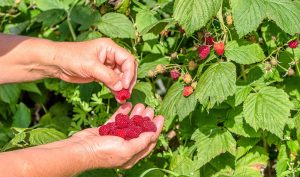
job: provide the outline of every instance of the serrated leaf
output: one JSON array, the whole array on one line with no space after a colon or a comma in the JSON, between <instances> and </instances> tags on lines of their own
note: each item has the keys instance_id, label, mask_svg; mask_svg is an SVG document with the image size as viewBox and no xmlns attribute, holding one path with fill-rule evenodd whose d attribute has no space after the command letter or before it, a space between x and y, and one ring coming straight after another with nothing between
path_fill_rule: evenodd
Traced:
<instances>
[{"instance_id":1,"label":"serrated leaf","mask_svg":"<svg viewBox=\"0 0 300 177\"><path fill-rule=\"evenodd\" d=\"M197 30L201 28L206 25L207 22L217 13L221 6L222 0L176 0L174 6L174 17L185 30L187 34L187 35L191 35Z\"/></svg>"},{"instance_id":2,"label":"serrated leaf","mask_svg":"<svg viewBox=\"0 0 300 177\"><path fill-rule=\"evenodd\" d=\"M99 18L100 18L100 14L96 11L96 12L91 9L90 7L86 6L75 6L72 10L70 17L71 21L72 21L76 23L81 25L80 30L85 30L87 29L95 23L96 23Z\"/></svg>"},{"instance_id":3,"label":"serrated leaf","mask_svg":"<svg viewBox=\"0 0 300 177\"><path fill-rule=\"evenodd\" d=\"M290 0L267 0L265 1L267 6L266 11L268 18L275 21L276 24L287 33L292 34L299 33L300 31L300 4Z\"/></svg>"},{"instance_id":4,"label":"serrated leaf","mask_svg":"<svg viewBox=\"0 0 300 177\"><path fill-rule=\"evenodd\" d=\"M15 84L10 84L8 85L0 85L0 100L1 100L6 103L16 103L19 98L20 92L21 92L17 85Z\"/></svg>"},{"instance_id":5,"label":"serrated leaf","mask_svg":"<svg viewBox=\"0 0 300 177\"><path fill-rule=\"evenodd\" d=\"M233 176L236 177L256 177L263 176L261 173L261 169L265 168L267 165L268 159L268 155L263 148L259 147L255 147L255 148L242 158L237 161L236 163L236 167L235 172Z\"/></svg>"},{"instance_id":6,"label":"serrated leaf","mask_svg":"<svg viewBox=\"0 0 300 177\"><path fill-rule=\"evenodd\" d=\"M141 10L137 13L136 18L136 25L137 31L141 33L145 28L156 23L157 21L158 23L158 20L156 16L155 17L156 13L155 11L152 11L148 9L146 9Z\"/></svg>"},{"instance_id":7,"label":"serrated leaf","mask_svg":"<svg viewBox=\"0 0 300 177\"><path fill-rule=\"evenodd\" d=\"M236 85L236 68L234 64L230 62L223 62L221 63L217 63L210 66L204 73L201 77L198 83L197 87L195 91L196 92L196 96L200 102L202 104L208 108L212 108L215 104L218 104L222 102L227 99L227 97L232 95L235 93Z\"/></svg>"},{"instance_id":8,"label":"serrated leaf","mask_svg":"<svg viewBox=\"0 0 300 177\"><path fill-rule=\"evenodd\" d=\"M263 60L265 57L264 53L261 47L257 44L256 43L248 45L244 45L238 46L240 45L236 42L238 41L230 41L226 46L225 52L225 56L230 60L232 60L240 64L252 64Z\"/></svg>"},{"instance_id":9,"label":"serrated leaf","mask_svg":"<svg viewBox=\"0 0 300 177\"><path fill-rule=\"evenodd\" d=\"M37 7L43 11L54 9L67 9L67 5L66 7L60 0L30 0L36 3Z\"/></svg>"},{"instance_id":10,"label":"serrated leaf","mask_svg":"<svg viewBox=\"0 0 300 177\"><path fill-rule=\"evenodd\" d=\"M259 138L247 138L241 137L237 142L237 147L238 145L236 156L236 160L240 159L242 157L250 151L260 140Z\"/></svg>"},{"instance_id":11,"label":"serrated leaf","mask_svg":"<svg viewBox=\"0 0 300 177\"><path fill-rule=\"evenodd\" d=\"M244 102L250 93L252 89L252 87L250 86L237 86L236 92L235 95L235 106L237 106Z\"/></svg>"},{"instance_id":12,"label":"serrated leaf","mask_svg":"<svg viewBox=\"0 0 300 177\"><path fill-rule=\"evenodd\" d=\"M175 116L177 115L179 116L179 120L182 120L193 111L197 103L197 102L193 94L188 97L187 98L183 96L183 89L184 85L182 83L176 82L171 86L166 95L161 105L160 114L164 115L166 120L165 124L167 128L172 122Z\"/></svg>"},{"instance_id":13,"label":"serrated leaf","mask_svg":"<svg viewBox=\"0 0 300 177\"><path fill-rule=\"evenodd\" d=\"M6 6L10 6L14 5L15 1L13 0L1 0L0 3L0 7Z\"/></svg>"},{"instance_id":14,"label":"serrated leaf","mask_svg":"<svg viewBox=\"0 0 300 177\"><path fill-rule=\"evenodd\" d=\"M199 129L195 131L195 132L192 136L192 140L196 141L195 142L195 146L197 149L197 157L198 157L195 163L198 168L202 167L204 165L217 156L223 153L228 152L232 154L233 155L235 155L236 149L236 142L234 138L232 137L231 133L227 131L223 131L219 128L215 128L210 132L202 133L204 132L199 131Z\"/></svg>"},{"instance_id":15,"label":"serrated leaf","mask_svg":"<svg viewBox=\"0 0 300 177\"><path fill-rule=\"evenodd\" d=\"M43 27L51 27L51 26L56 24L62 21L66 17L67 13L62 9L52 9L50 10L44 11L40 13L40 14L36 16L36 20L37 22L41 22L43 25Z\"/></svg>"},{"instance_id":16,"label":"serrated leaf","mask_svg":"<svg viewBox=\"0 0 300 177\"><path fill-rule=\"evenodd\" d=\"M97 26L100 31L107 36L114 38L135 38L135 31L132 23L126 16L122 14L116 13L110 12L112 13L108 13L101 17L100 21L98 22Z\"/></svg>"},{"instance_id":17,"label":"serrated leaf","mask_svg":"<svg viewBox=\"0 0 300 177\"><path fill-rule=\"evenodd\" d=\"M283 90L272 87L264 87L256 93L251 93L246 100L244 104L244 114L246 122L256 130L260 129L269 131L274 134L281 138L282 138L283 132L284 127L290 115L290 109L294 106L289 100L288 96Z\"/></svg>"},{"instance_id":18,"label":"serrated leaf","mask_svg":"<svg viewBox=\"0 0 300 177\"><path fill-rule=\"evenodd\" d=\"M152 91L152 87L150 83L146 82L140 82L136 84L132 92L132 93L131 97L129 101L130 102L134 105L138 103L143 103L153 108L154 108L158 105L158 101L155 97Z\"/></svg>"},{"instance_id":19,"label":"serrated leaf","mask_svg":"<svg viewBox=\"0 0 300 177\"><path fill-rule=\"evenodd\" d=\"M58 141L66 138L66 135L61 132L57 131L56 129L48 128L39 128L35 129L32 129L34 130L30 131L29 141L31 146L39 145L49 143L56 141Z\"/></svg>"},{"instance_id":20,"label":"serrated leaf","mask_svg":"<svg viewBox=\"0 0 300 177\"><path fill-rule=\"evenodd\" d=\"M31 114L30 110L24 103L20 103L18 106L17 110L13 117L13 120L12 127L24 128L28 128L31 122Z\"/></svg>"},{"instance_id":21,"label":"serrated leaf","mask_svg":"<svg viewBox=\"0 0 300 177\"><path fill-rule=\"evenodd\" d=\"M22 90L28 91L29 92L36 93L41 95L40 89L38 88L37 84L33 83L20 83L22 84L18 84L19 88Z\"/></svg>"},{"instance_id":22,"label":"serrated leaf","mask_svg":"<svg viewBox=\"0 0 300 177\"><path fill-rule=\"evenodd\" d=\"M266 7L264 1L265 0L231 0L232 12L236 30L239 35L239 37L241 37L257 29L260 24L265 17L266 17L266 13L265 11Z\"/></svg>"},{"instance_id":23,"label":"serrated leaf","mask_svg":"<svg viewBox=\"0 0 300 177\"><path fill-rule=\"evenodd\" d=\"M241 107L239 107L237 108L229 111L227 115L227 120L226 120L224 125L228 128L228 130L238 135L240 135L246 137L259 137L260 135L259 133L255 131L252 127L247 124L244 120L242 112L243 111Z\"/></svg>"}]
</instances>

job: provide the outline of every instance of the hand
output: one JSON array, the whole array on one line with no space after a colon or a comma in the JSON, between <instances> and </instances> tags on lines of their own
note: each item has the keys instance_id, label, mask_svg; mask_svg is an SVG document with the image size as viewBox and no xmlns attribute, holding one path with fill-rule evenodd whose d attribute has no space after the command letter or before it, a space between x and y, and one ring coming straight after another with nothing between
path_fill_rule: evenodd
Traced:
<instances>
[{"instance_id":1,"label":"hand","mask_svg":"<svg viewBox=\"0 0 300 177\"><path fill-rule=\"evenodd\" d=\"M162 131L164 119L161 115L154 118L154 110L149 107L145 108L145 106L141 104L137 104L133 109L131 113L130 117L137 115L147 116L152 118L157 127L157 132L152 132L142 133L138 138L127 141L119 137L113 136L100 136L98 133L98 128L94 128L86 129L80 132L73 135L69 140L79 148L78 152L83 152L83 157L81 158L87 157L88 167L86 168L119 168L126 169L130 168L140 160L149 154L155 146L160 133ZM126 103L120 107L108 122L114 121L116 115L120 113L127 114L131 111L132 107L131 103Z\"/></svg>"},{"instance_id":2,"label":"hand","mask_svg":"<svg viewBox=\"0 0 300 177\"><path fill-rule=\"evenodd\" d=\"M94 81L101 82L105 84L112 92L115 96L116 91L123 89L129 89L131 93L136 82L137 74L137 64L133 56L129 53L123 48L119 46L110 39L108 37L84 42L61 42L55 43L56 53L53 59L54 65L59 67L57 74L55 72L55 77L59 78L67 82L78 83L86 83ZM117 101L121 102L120 100Z\"/></svg>"}]
</instances>

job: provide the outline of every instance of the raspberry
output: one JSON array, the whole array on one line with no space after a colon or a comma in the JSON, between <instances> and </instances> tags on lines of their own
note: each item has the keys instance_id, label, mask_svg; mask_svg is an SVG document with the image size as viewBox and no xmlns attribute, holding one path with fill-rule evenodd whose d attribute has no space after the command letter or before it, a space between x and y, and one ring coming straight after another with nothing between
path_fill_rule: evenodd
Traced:
<instances>
[{"instance_id":1,"label":"raspberry","mask_svg":"<svg viewBox=\"0 0 300 177\"><path fill-rule=\"evenodd\" d=\"M185 33L185 30L181 27L180 26L179 31L182 35L183 34Z\"/></svg>"},{"instance_id":2,"label":"raspberry","mask_svg":"<svg viewBox=\"0 0 300 177\"><path fill-rule=\"evenodd\" d=\"M290 41L288 44L289 47L293 49L298 47L299 42L298 42L297 38L296 40Z\"/></svg>"},{"instance_id":3,"label":"raspberry","mask_svg":"<svg viewBox=\"0 0 300 177\"><path fill-rule=\"evenodd\" d=\"M99 127L98 132L99 130L99 135L104 136L105 135L109 135L111 129L110 126L106 125L103 125Z\"/></svg>"},{"instance_id":4,"label":"raspberry","mask_svg":"<svg viewBox=\"0 0 300 177\"><path fill-rule=\"evenodd\" d=\"M118 91L116 96L117 98L118 99L122 101L129 99L131 97L130 93L128 89L123 89L119 91Z\"/></svg>"},{"instance_id":5,"label":"raspberry","mask_svg":"<svg viewBox=\"0 0 300 177\"><path fill-rule=\"evenodd\" d=\"M190 84L192 80L192 79L191 75L187 73L188 74L184 74L183 79L183 80L186 84Z\"/></svg>"},{"instance_id":6,"label":"raspberry","mask_svg":"<svg viewBox=\"0 0 300 177\"><path fill-rule=\"evenodd\" d=\"M144 118L142 116L136 115L134 117L133 115L132 122L137 126L142 126L144 121Z\"/></svg>"},{"instance_id":7,"label":"raspberry","mask_svg":"<svg viewBox=\"0 0 300 177\"><path fill-rule=\"evenodd\" d=\"M183 96L186 97L190 96L193 92L193 87L191 86L185 86L183 92Z\"/></svg>"},{"instance_id":8,"label":"raspberry","mask_svg":"<svg viewBox=\"0 0 300 177\"><path fill-rule=\"evenodd\" d=\"M294 69L290 68L289 68L287 72L288 76L293 76L295 73Z\"/></svg>"},{"instance_id":9,"label":"raspberry","mask_svg":"<svg viewBox=\"0 0 300 177\"><path fill-rule=\"evenodd\" d=\"M144 123L143 121L143 132L156 132L157 129L155 124L153 122L149 121L145 121Z\"/></svg>"},{"instance_id":10,"label":"raspberry","mask_svg":"<svg viewBox=\"0 0 300 177\"><path fill-rule=\"evenodd\" d=\"M147 74L147 76L152 78L156 76L156 72L152 70L149 70Z\"/></svg>"},{"instance_id":11,"label":"raspberry","mask_svg":"<svg viewBox=\"0 0 300 177\"><path fill-rule=\"evenodd\" d=\"M166 70L164 65L160 64L159 63L156 67L156 72L161 74L165 73Z\"/></svg>"},{"instance_id":12,"label":"raspberry","mask_svg":"<svg viewBox=\"0 0 300 177\"><path fill-rule=\"evenodd\" d=\"M277 66L278 64L278 60L276 58L272 57L272 60L271 58L270 62L272 66Z\"/></svg>"},{"instance_id":13,"label":"raspberry","mask_svg":"<svg viewBox=\"0 0 300 177\"><path fill-rule=\"evenodd\" d=\"M228 26L231 26L233 23L232 15L228 15L227 17L226 15L226 21Z\"/></svg>"},{"instance_id":14,"label":"raspberry","mask_svg":"<svg viewBox=\"0 0 300 177\"><path fill-rule=\"evenodd\" d=\"M115 121L116 127L121 129L123 128L127 128L130 122L129 116L128 115L118 114L115 119Z\"/></svg>"},{"instance_id":15,"label":"raspberry","mask_svg":"<svg viewBox=\"0 0 300 177\"><path fill-rule=\"evenodd\" d=\"M177 69L174 69L170 71L171 78L175 81L179 79L177 78L179 78L181 74Z\"/></svg>"},{"instance_id":16,"label":"raspberry","mask_svg":"<svg viewBox=\"0 0 300 177\"><path fill-rule=\"evenodd\" d=\"M120 137L124 139L126 139L127 135L127 130L125 129L116 129L114 133L114 135Z\"/></svg>"},{"instance_id":17,"label":"raspberry","mask_svg":"<svg viewBox=\"0 0 300 177\"><path fill-rule=\"evenodd\" d=\"M178 53L177 52L173 52L170 57L171 57L172 60L174 60L178 58Z\"/></svg>"},{"instance_id":18,"label":"raspberry","mask_svg":"<svg viewBox=\"0 0 300 177\"><path fill-rule=\"evenodd\" d=\"M194 60L191 60L188 65L190 71L191 70L192 71L196 69L198 65Z\"/></svg>"},{"instance_id":19,"label":"raspberry","mask_svg":"<svg viewBox=\"0 0 300 177\"><path fill-rule=\"evenodd\" d=\"M198 83L196 81L191 84L191 85L193 89L196 89Z\"/></svg>"},{"instance_id":20,"label":"raspberry","mask_svg":"<svg viewBox=\"0 0 300 177\"><path fill-rule=\"evenodd\" d=\"M206 45L200 45L198 48L198 53L201 61L202 60L203 60L207 58L207 57L210 53L210 46Z\"/></svg>"},{"instance_id":21,"label":"raspberry","mask_svg":"<svg viewBox=\"0 0 300 177\"><path fill-rule=\"evenodd\" d=\"M140 127L138 126L134 126L127 129L127 131L126 138L131 139L139 137L139 136L143 131L144 130Z\"/></svg>"},{"instance_id":22,"label":"raspberry","mask_svg":"<svg viewBox=\"0 0 300 177\"><path fill-rule=\"evenodd\" d=\"M203 38L203 42L207 45L213 45L215 40L214 37L210 36L205 37Z\"/></svg>"},{"instance_id":23,"label":"raspberry","mask_svg":"<svg viewBox=\"0 0 300 177\"><path fill-rule=\"evenodd\" d=\"M149 121L151 122L151 119L148 117L144 117L143 120L144 122Z\"/></svg>"},{"instance_id":24,"label":"raspberry","mask_svg":"<svg viewBox=\"0 0 300 177\"><path fill-rule=\"evenodd\" d=\"M225 51L224 46L224 42L216 42L218 43L214 43L214 49L217 55L222 56L223 55Z\"/></svg>"}]
</instances>

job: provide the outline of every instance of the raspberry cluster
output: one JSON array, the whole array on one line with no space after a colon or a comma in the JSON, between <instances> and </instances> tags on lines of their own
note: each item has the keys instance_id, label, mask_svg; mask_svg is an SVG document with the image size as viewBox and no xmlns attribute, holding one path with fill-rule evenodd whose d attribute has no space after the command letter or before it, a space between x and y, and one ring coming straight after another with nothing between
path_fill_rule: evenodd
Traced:
<instances>
[{"instance_id":1,"label":"raspberry cluster","mask_svg":"<svg viewBox=\"0 0 300 177\"><path fill-rule=\"evenodd\" d=\"M122 101L129 99L131 96L131 95L128 89L123 89L119 91L118 91L116 95L117 99L121 100Z\"/></svg>"},{"instance_id":2,"label":"raspberry cluster","mask_svg":"<svg viewBox=\"0 0 300 177\"><path fill-rule=\"evenodd\" d=\"M117 136L122 138L126 140L135 139L133 138L138 138L141 133L146 132L156 132L157 128L155 124L153 123L149 117L144 117L137 115L134 116L130 119L128 115L120 114L118 114L115 119L115 122L110 122L106 124L99 127L99 134L102 136L108 135Z\"/></svg>"}]
</instances>

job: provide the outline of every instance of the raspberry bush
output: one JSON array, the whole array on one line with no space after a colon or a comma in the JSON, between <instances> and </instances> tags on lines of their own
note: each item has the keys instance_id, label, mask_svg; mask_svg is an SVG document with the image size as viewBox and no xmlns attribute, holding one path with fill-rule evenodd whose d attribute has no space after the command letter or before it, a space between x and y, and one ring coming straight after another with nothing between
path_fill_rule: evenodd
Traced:
<instances>
[{"instance_id":1,"label":"raspberry bush","mask_svg":"<svg viewBox=\"0 0 300 177\"><path fill-rule=\"evenodd\" d=\"M0 0L0 31L5 33L40 37L60 41L82 41L102 37L109 37L135 55L138 62L138 81L132 93L125 91L119 92L119 99L137 103L143 103L156 109L157 113L165 116L166 122L157 146L151 155L129 170L124 171L116 169L96 170L84 173L78 176L122 176L132 177L141 176L154 177L175 176L188 177L233 176L237 177L278 176L299 176L300 172L300 66L299 62L300 54L299 40L300 28L300 0L132 0ZM31 83L0 85L0 148L4 151L37 145L63 139L84 128L91 127L100 127L119 106L107 89L99 83L83 84L71 84L52 79ZM106 124L99 129L100 134L112 134L125 138L134 138L144 131L141 127L145 126L151 129L151 122L135 116L132 120L120 118L119 122Z\"/></svg>"}]
</instances>

